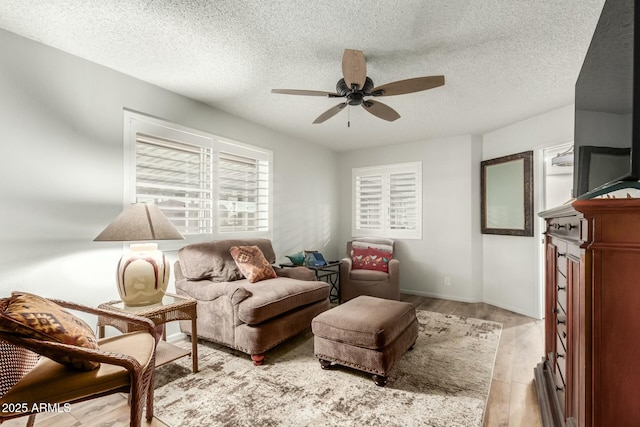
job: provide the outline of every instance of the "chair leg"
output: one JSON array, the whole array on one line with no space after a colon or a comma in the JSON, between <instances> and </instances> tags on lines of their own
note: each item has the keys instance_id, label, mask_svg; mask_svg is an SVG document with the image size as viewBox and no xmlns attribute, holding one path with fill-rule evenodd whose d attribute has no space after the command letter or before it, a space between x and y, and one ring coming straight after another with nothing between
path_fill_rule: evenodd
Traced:
<instances>
[{"instance_id":1,"label":"chair leg","mask_svg":"<svg viewBox=\"0 0 640 427\"><path fill-rule=\"evenodd\" d=\"M153 415L154 409L153 410L154 388L154 374L155 370L151 370L150 378L146 386L147 391L146 410L146 417L147 421L151 421L153 419Z\"/></svg>"},{"instance_id":2,"label":"chair leg","mask_svg":"<svg viewBox=\"0 0 640 427\"><path fill-rule=\"evenodd\" d=\"M145 381L136 374L131 375L130 400L130 427L141 427L142 414L144 407L141 401L142 398L148 390L145 389Z\"/></svg>"},{"instance_id":3,"label":"chair leg","mask_svg":"<svg viewBox=\"0 0 640 427\"><path fill-rule=\"evenodd\" d=\"M27 421L26 427L32 427L34 426L36 414L30 414Z\"/></svg>"}]
</instances>

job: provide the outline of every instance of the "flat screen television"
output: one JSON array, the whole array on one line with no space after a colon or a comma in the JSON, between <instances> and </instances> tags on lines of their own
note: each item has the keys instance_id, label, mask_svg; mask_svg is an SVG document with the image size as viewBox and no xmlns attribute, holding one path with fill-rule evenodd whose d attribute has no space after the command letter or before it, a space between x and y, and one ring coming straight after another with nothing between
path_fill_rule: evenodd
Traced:
<instances>
[{"instance_id":1,"label":"flat screen television","mask_svg":"<svg viewBox=\"0 0 640 427\"><path fill-rule=\"evenodd\" d=\"M636 186L640 176L640 79L635 70L640 71L639 53L640 46L638 26L639 0L606 0L575 86L574 180L573 196L577 198L589 198L607 191L621 181L626 186Z\"/></svg>"}]
</instances>

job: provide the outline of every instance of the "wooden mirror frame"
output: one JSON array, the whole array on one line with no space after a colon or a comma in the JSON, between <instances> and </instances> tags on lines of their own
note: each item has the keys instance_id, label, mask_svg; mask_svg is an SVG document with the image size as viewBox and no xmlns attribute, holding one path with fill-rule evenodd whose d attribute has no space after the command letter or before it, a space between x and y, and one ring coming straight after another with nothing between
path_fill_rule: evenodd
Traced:
<instances>
[{"instance_id":1,"label":"wooden mirror frame","mask_svg":"<svg viewBox=\"0 0 640 427\"><path fill-rule=\"evenodd\" d=\"M518 236L533 236L533 151L519 153L483 161L481 163L481 234L492 234ZM487 196L490 192L501 190L487 180L487 170L492 167L519 160L523 160L523 202L522 211L524 223L523 228L512 228L496 226L489 227L487 224L488 215ZM492 185L492 188L487 188L488 183Z\"/></svg>"}]
</instances>

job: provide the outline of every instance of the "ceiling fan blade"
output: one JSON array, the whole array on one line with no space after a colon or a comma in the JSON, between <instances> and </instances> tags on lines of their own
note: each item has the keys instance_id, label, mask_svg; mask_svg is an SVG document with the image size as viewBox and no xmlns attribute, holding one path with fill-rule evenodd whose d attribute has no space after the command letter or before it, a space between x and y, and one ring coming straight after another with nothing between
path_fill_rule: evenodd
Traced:
<instances>
[{"instance_id":1,"label":"ceiling fan blade","mask_svg":"<svg viewBox=\"0 0 640 427\"><path fill-rule=\"evenodd\" d=\"M282 94L297 95L314 96L337 97L341 97L341 95L337 93L331 92L320 91L310 90L305 90L283 89L272 89L271 92L274 93Z\"/></svg>"},{"instance_id":2,"label":"ceiling fan blade","mask_svg":"<svg viewBox=\"0 0 640 427\"><path fill-rule=\"evenodd\" d=\"M406 94L430 89L441 86L445 84L445 79L443 75L439 75L437 76L433 76L413 78L394 82L375 87L371 90L371 94L375 96L386 96ZM382 92L379 94L376 92Z\"/></svg>"},{"instance_id":3,"label":"ceiling fan blade","mask_svg":"<svg viewBox=\"0 0 640 427\"><path fill-rule=\"evenodd\" d=\"M363 108L372 114L384 120L391 121L397 120L400 116L395 110L383 103L371 100L367 100L362 103Z\"/></svg>"},{"instance_id":4,"label":"ceiling fan blade","mask_svg":"<svg viewBox=\"0 0 640 427\"><path fill-rule=\"evenodd\" d=\"M359 89L363 88L366 78L366 63L364 53L361 51L349 49L345 49L342 60L342 66L343 76L347 87L351 89L353 84L357 85Z\"/></svg>"},{"instance_id":5,"label":"ceiling fan blade","mask_svg":"<svg viewBox=\"0 0 640 427\"><path fill-rule=\"evenodd\" d=\"M346 102L337 105L326 111L318 117L316 119L313 123L314 124L318 124L323 122L332 117L342 110L344 108L348 105L347 104Z\"/></svg>"}]
</instances>

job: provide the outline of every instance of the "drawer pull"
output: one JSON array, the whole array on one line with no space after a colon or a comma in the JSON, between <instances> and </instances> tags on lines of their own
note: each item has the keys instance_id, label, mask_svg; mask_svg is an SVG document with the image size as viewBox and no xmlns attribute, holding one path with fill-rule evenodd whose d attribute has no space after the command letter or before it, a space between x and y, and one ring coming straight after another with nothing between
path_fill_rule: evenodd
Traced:
<instances>
[{"instance_id":1,"label":"drawer pull","mask_svg":"<svg viewBox=\"0 0 640 427\"><path fill-rule=\"evenodd\" d=\"M566 319L557 319L557 324L566 324Z\"/></svg>"},{"instance_id":2,"label":"drawer pull","mask_svg":"<svg viewBox=\"0 0 640 427\"><path fill-rule=\"evenodd\" d=\"M566 257L566 253L562 253L558 252L557 255L558 258L562 257Z\"/></svg>"},{"instance_id":3,"label":"drawer pull","mask_svg":"<svg viewBox=\"0 0 640 427\"><path fill-rule=\"evenodd\" d=\"M560 353L556 353L556 355L558 359L566 357L565 356L565 355Z\"/></svg>"},{"instance_id":4,"label":"drawer pull","mask_svg":"<svg viewBox=\"0 0 640 427\"><path fill-rule=\"evenodd\" d=\"M570 230L576 228L578 228L578 225L569 224L568 229Z\"/></svg>"},{"instance_id":5,"label":"drawer pull","mask_svg":"<svg viewBox=\"0 0 640 427\"><path fill-rule=\"evenodd\" d=\"M553 313L557 314L559 313L559 309L557 307L552 309Z\"/></svg>"},{"instance_id":6,"label":"drawer pull","mask_svg":"<svg viewBox=\"0 0 640 427\"><path fill-rule=\"evenodd\" d=\"M562 333L562 337L566 339L567 338L567 334L564 330Z\"/></svg>"},{"instance_id":7,"label":"drawer pull","mask_svg":"<svg viewBox=\"0 0 640 427\"><path fill-rule=\"evenodd\" d=\"M566 286L557 286L557 290L560 291L564 291L566 290Z\"/></svg>"},{"instance_id":8,"label":"drawer pull","mask_svg":"<svg viewBox=\"0 0 640 427\"><path fill-rule=\"evenodd\" d=\"M562 387L560 387L556 385L555 389L557 390L555 391L562 391L565 389Z\"/></svg>"}]
</instances>

